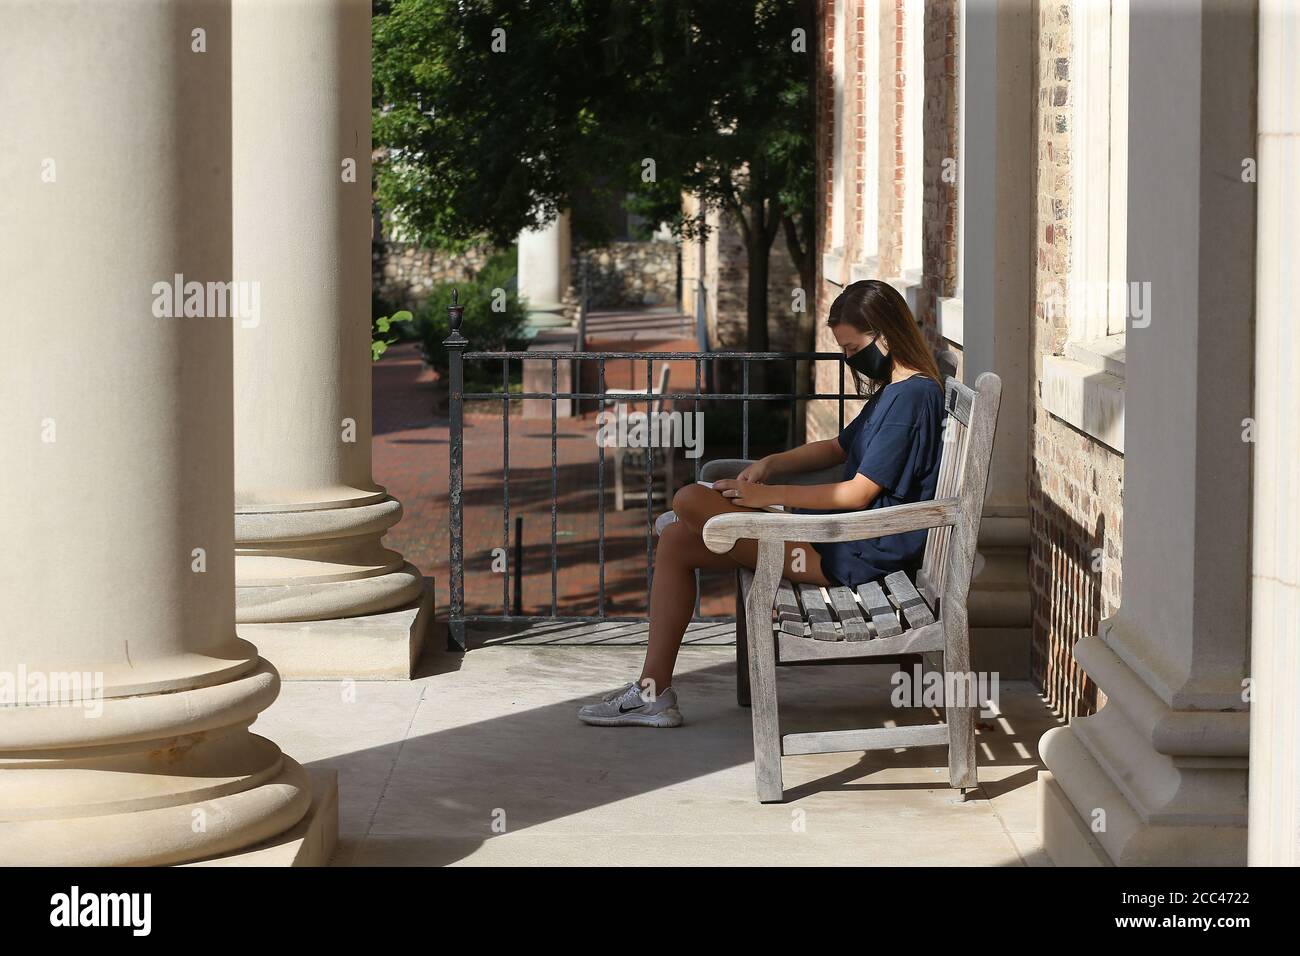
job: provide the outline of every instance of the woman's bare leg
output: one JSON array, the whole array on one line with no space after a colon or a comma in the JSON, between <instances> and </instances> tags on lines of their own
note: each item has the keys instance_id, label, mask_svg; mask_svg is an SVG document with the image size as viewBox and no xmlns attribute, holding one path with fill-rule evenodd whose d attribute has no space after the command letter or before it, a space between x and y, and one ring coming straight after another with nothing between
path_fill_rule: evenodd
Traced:
<instances>
[{"instance_id":1,"label":"woman's bare leg","mask_svg":"<svg viewBox=\"0 0 1300 956\"><path fill-rule=\"evenodd\" d=\"M641 675L641 686L653 694L670 686L675 663L685 631L693 615L696 596L695 569L700 568L734 568L735 564L729 557L711 552L705 545L699 534L680 520L666 527L660 537L656 551L649 610L649 636L647 652Z\"/></svg>"},{"instance_id":2,"label":"woman's bare leg","mask_svg":"<svg viewBox=\"0 0 1300 956\"><path fill-rule=\"evenodd\" d=\"M754 509L736 505L719 492L697 485L687 485L680 490L674 499L674 510L678 517L678 523L684 523L700 534L708 519L719 514L734 512L754 513ZM829 586L830 582L821 566L820 553L808 542L792 541L786 543L785 567L784 576L794 582ZM740 539L726 556L733 559L734 563L753 569L757 562L757 542L752 539Z\"/></svg>"},{"instance_id":3,"label":"woman's bare leg","mask_svg":"<svg viewBox=\"0 0 1300 956\"><path fill-rule=\"evenodd\" d=\"M693 614L696 597L695 569L727 569L742 565L753 569L757 559L757 543L752 540L741 540L728 554L715 554L704 543L700 532L707 518L726 512L751 510L733 504L719 493L697 485L688 485L677 493L672 502L679 521L668 525L661 534L656 552L649 611L649 644L641 677L642 686L653 694L670 686L676 660L685 631ZM822 571L818 552L806 542L787 542L785 576L795 581L823 585L830 583Z\"/></svg>"}]
</instances>

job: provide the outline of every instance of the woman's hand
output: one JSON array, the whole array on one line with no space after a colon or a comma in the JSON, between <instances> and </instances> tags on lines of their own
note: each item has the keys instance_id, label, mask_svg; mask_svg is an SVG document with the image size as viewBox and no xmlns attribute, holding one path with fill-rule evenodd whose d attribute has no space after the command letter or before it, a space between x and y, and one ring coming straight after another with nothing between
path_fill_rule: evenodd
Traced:
<instances>
[{"instance_id":1,"label":"woman's hand","mask_svg":"<svg viewBox=\"0 0 1300 956\"><path fill-rule=\"evenodd\" d=\"M771 455L752 463L739 474L736 480L762 483L767 481L771 473Z\"/></svg>"},{"instance_id":2,"label":"woman's hand","mask_svg":"<svg viewBox=\"0 0 1300 956\"><path fill-rule=\"evenodd\" d=\"M783 504L781 486L771 486L752 481L737 479L724 479L713 483L713 487L732 503L745 507L758 508Z\"/></svg>"}]
</instances>

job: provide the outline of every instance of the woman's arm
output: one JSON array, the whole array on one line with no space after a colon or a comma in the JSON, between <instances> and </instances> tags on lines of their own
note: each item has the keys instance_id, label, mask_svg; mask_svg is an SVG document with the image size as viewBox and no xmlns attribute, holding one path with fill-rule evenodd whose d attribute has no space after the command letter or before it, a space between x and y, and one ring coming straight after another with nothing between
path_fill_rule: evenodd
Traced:
<instances>
[{"instance_id":1,"label":"woman's arm","mask_svg":"<svg viewBox=\"0 0 1300 956\"><path fill-rule=\"evenodd\" d=\"M882 488L864 475L858 474L848 481L817 485L767 485L731 479L714 482L714 488L736 504L747 507L759 508L775 505L791 508L822 509L840 511L860 510L869 506L881 492Z\"/></svg>"},{"instance_id":2,"label":"woman's arm","mask_svg":"<svg viewBox=\"0 0 1300 956\"><path fill-rule=\"evenodd\" d=\"M818 470L845 462L846 456L837 439L831 438L806 444L787 451L767 456L743 470L737 479L748 482L764 482L773 475L794 474Z\"/></svg>"}]
</instances>

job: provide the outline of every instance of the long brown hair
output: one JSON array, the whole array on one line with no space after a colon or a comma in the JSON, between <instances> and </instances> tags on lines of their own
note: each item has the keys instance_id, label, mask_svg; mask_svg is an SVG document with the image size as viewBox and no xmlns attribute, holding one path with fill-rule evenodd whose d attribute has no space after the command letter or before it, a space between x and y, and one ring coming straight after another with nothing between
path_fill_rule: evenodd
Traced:
<instances>
[{"instance_id":1,"label":"long brown hair","mask_svg":"<svg viewBox=\"0 0 1300 956\"><path fill-rule=\"evenodd\" d=\"M938 367L903 296L891 284L873 279L853 282L845 288L830 306L827 324L832 328L844 323L864 334L877 334L886 338L890 355L907 367L915 369L942 387L943 383ZM871 379L853 372L860 394L873 396L888 384L888 380Z\"/></svg>"}]
</instances>

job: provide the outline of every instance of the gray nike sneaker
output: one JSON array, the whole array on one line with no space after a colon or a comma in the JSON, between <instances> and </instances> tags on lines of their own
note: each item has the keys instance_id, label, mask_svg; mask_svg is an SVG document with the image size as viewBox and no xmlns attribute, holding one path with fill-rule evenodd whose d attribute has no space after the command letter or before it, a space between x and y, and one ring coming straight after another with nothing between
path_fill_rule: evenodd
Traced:
<instances>
[{"instance_id":1,"label":"gray nike sneaker","mask_svg":"<svg viewBox=\"0 0 1300 956\"><path fill-rule=\"evenodd\" d=\"M671 687L664 690L649 702L643 699L641 689L634 681L604 698L601 702L583 706L578 713L579 719L588 725L603 726L677 727L683 723L683 717L677 707L677 694Z\"/></svg>"}]
</instances>

